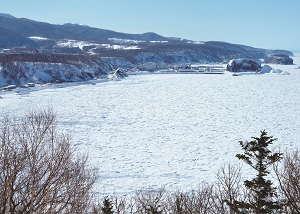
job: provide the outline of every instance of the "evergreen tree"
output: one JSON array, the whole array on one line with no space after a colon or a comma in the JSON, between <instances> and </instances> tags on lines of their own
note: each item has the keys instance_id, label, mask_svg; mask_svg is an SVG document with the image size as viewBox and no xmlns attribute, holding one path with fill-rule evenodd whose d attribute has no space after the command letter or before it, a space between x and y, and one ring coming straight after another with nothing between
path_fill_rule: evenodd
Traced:
<instances>
[{"instance_id":1,"label":"evergreen tree","mask_svg":"<svg viewBox=\"0 0 300 214\"><path fill-rule=\"evenodd\" d=\"M103 205L102 210L101 208L103 214L113 214L113 206L111 201L106 197L103 202Z\"/></svg>"},{"instance_id":2,"label":"evergreen tree","mask_svg":"<svg viewBox=\"0 0 300 214\"><path fill-rule=\"evenodd\" d=\"M271 136L267 136L267 132L261 131L260 137L252 137L253 140L249 142L245 141L246 142L241 141L239 142L241 146L244 151L243 154L237 154L236 157L245 162L255 170L257 174L252 180L248 180L244 181L244 186L250 191L251 197L246 201L235 201L231 203L227 202L232 210L238 213L257 213L255 214L275 213L282 208L283 205L277 200L275 200L276 192L276 188L273 187L272 181L267 179L267 176L271 173L268 171L269 165L270 166L282 159L282 153L272 153L268 148L276 139Z\"/></svg>"}]
</instances>

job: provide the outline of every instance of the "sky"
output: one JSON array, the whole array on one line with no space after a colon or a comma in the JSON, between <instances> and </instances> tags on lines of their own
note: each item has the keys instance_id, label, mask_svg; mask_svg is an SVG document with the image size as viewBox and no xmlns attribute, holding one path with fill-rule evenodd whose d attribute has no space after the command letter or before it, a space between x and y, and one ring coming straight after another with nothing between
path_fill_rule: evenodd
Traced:
<instances>
[{"instance_id":1,"label":"sky","mask_svg":"<svg viewBox=\"0 0 300 214\"><path fill-rule=\"evenodd\" d=\"M300 0L150 0L42 0L0 0L0 13L7 13L19 18L25 18L55 24L74 23L87 25L93 27L127 33L137 33L154 32L163 36L172 37L178 37L198 41L223 41L238 44L243 44L259 48L276 49L282 49L294 51L300 51Z\"/></svg>"}]
</instances>

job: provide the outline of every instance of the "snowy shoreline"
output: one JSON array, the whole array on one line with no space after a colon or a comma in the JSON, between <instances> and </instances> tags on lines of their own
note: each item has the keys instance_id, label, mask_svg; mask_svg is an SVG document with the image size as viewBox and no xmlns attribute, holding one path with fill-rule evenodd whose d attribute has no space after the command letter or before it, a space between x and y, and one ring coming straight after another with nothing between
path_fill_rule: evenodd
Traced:
<instances>
[{"instance_id":1,"label":"snowy shoreline","mask_svg":"<svg viewBox=\"0 0 300 214\"><path fill-rule=\"evenodd\" d=\"M19 94L19 95L26 94L37 91L46 89L61 88L77 86L86 85L92 85L113 81L123 81L121 80L125 78L117 77L113 77L115 78L103 78L81 81L68 82L58 83L47 83L41 84L37 83L34 87L25 87L27 88L19 87L15 87L14 89L4 90L5 89L0 90L0 95L0 99L4 99L1 97L1 93L2 95L14 93ZM188 71L184 72L170 71L156 71L152 72L146 71L138 71L134 72L127 72L127 76L149 75L204 75L230 75L234 76L251 75L261 75L266 73L248 72L243 72L237 73L225 71L223 72L202 72ZM280 72L277 73L280 74Z\"/></svg>"},{"instance_id":2,"label":"snowy shoreline","mask_svg":"<svg viewBox=\"0 0 300 214\"><path fill-rule=\"evenodd\" d=\"M4 86L0 91L0 95L9 93L14 92L28 93L50 87L51 88L59 88L71 86L91 84L91 85L109 81L118 81L122 79L117 77L112 78L109 74L100 76L101 77L90 79L84 80L80 80L75 77L78 70L73 71L75 75L71 75L72 72L68 66L58 65L60 66L56 67L52 64L48 64L55 67L53 71L58 72L62 77L64 72L74 77L67 81L63 81L60 83L47 83L46 79L49 79L48 74L42 72L43 69L39 68L47 65L34 64L30 63L28 68L25 66L27 70L32 70L33 74L35 79L38 77L46 80L42 84L36 83L36 87L20 88L9 90L3 90ZM234 76L253 75L270 73L283 74L290 74L284 70L289 69L293 67L296 71L299 67L299 57L292 57L295 63L292 65L263 64L263 72L259 73L255 72L240 72L236 73L225 71L226 64L220 64L217 66L220 71L208 71L193 69L181 69L182 71L177 71L170 69L161 70L155 71L127 71L127 76L146 75L155 75L168 74L172 75L181 74L193 74L191 75L200 74L219 74L219 75L223 74L227 75L229 74ZM214 64L203 64L199 67L213 68L217 65ZM92 69L88 67L88 70L83 72L90 73L96 72ZM61 67L63 71L57 71ZM267 69L264 69L265 65ZM38 68L38 70L34 69Z\"/></svg>"}]
</instances>

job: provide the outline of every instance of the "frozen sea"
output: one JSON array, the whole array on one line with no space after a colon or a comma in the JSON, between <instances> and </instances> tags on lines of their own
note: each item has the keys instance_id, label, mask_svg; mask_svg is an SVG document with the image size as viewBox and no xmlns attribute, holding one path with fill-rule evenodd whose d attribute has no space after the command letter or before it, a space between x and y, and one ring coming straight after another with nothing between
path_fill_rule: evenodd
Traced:
<instances>
[{"instance_id":1,"label":"frozen sea","mask_svg":"<svg viewBox=\"0 0 300 214\"><path fill-rule=\"evenodd\" d=\"M291 75L272 74L235 76L229 75L173 74L139 75L129 77L121 81L99 82L80 84L72 84L54 85L26 91L20 95L15 92L0 92L0 116L7 112L17 117L22 116L30 110L35 109L53 108L57 116L60 130L69 135L77 151L88 152L91 165L98 167L100 175L97 185L98 191L103 194L114 194L121 195L130 194L140 189L165 187L172 190L179 189L185 191L195 188L203 182L214 181L216 172L222 164L230 162L235 163L239 162L234 155L241 152L238 140L249 140L253 136L258 136L260 131L265 129L269 134L279 139L274 144L274 148L291 150L299 147L300 143L300 69L294 69L300 66L300 58L294 57L295 65L286 66L280 65L269 65L290 73Z\"/></svg>"}]
</instances>

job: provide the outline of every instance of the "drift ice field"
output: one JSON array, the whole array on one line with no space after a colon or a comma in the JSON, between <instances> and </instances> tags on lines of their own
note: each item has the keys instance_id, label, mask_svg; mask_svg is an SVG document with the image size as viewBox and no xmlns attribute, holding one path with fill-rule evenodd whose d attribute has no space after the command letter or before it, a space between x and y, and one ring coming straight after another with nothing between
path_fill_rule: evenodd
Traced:
<instances>
[{"instance_id":1,"label":"drift ice field","mask_svg":"<svg viewBox=\"0 0 300 214\"><path fill-rule=\"evenodd\" d=\"M294 65L269 65L291 74L289 75L270 74L233 76L229 75L177 74L134 75L120 81L97 82L80 84L60 84L30 89L19 94L15 92L0 92L0 118L7 112L14 117L23 117L27 111L52 108L57 115L59 131L70 136L71 141L78 152L88 152L90 161L90 165L98 168L100 176L96 186L97 191L102 194L113 194L122 195L131 194L138 190L165 187L166 189L187 191L197 187L203 182L214 182L215 174L222 164L231 163L242 163L234 156L242 151L237 141L251 140L252 136L258 136L261 130L266 130L268 134L277 138L273 146L281 151L297 149L300 145L300 69L294 69L300 66L300 57L294 57ZM250 173L250 169L244 169L244 173Z\"/></svg>"}]
</instances>

